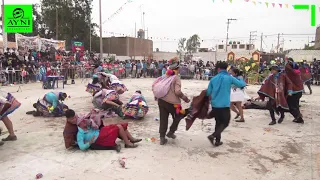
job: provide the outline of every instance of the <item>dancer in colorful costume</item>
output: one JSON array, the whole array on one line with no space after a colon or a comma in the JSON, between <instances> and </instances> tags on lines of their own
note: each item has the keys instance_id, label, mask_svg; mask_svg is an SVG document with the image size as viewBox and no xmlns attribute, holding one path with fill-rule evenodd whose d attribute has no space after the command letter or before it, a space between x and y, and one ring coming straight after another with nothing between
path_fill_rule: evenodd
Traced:
<instances>
[{"instance_id":1,"label":"dancer in colorful costume","mask_svg":"<svg viewBox=\"0 0 320 180\"><path fill-rule=\"evenodd\" d=\"M123 117L122 107L123 103L120 100L119 94L117 94L117 92L113 90L112 90L103 89L98 92L94 94L92 102L95 108L104 110L113 111L120 117Z\"/></svg>"},{"instance_id":2,"label":"dancer in colorful costume","mask_svg":"<svg viewBox=\"0 0 320 180\"><path fill-rule=\"evenodd\" d=\"M46 94L45 94L43 98L38 100L37 103L34 103L33 106L36 110L27 112L27 114L31 114L35 116L55 117L59 117L64 116L65 111L68 109L68 106L64 105L62 101L67 100L67 94L63 92L50 92Z\"/></svg>"},{"instance_id":3,"label":"dancer in colorful costume","mask_svg":"<svg viewBox=\"0 0 320 180\"><path fill-rule=\"evenodd\" d=\"M102 72L101 73L97 73L100 75L107 78L106 79L106 80L109 84L109 88L115 90L118 94L122 94L126 91L128 91L128 89L126 87L115 75Z\"/></svg>"},{"instance_id":4,"label":"dancer in colorful costume","mask_svg":"<svg viewBox=\"0 0 320 180\"><path fill-rule=\"evenodd\" d=\"M100 82L98 75L94 74L96 75L93 75L93 78L92 83L88 83L86 90L88 92L93 95L94 93L99 92L102 88L102 84Z\"/></svg>"},{"instance_id":5,"label":"dancer in colorful costume","mask_svg":"<svg viewBox=\"0 0 320 180\"><path fill-rule=\"evenodd\" d=\"M292 96L292 83L285 73L281 72L280 67L276 65L273 65L270 69L272 75L271 75L265 80L260 89L258 92L259 95L261 100L264 100L267 96L269 99L267 105L270 115L272 121L268 125L273 125L277 123L275 117L275 111L278 115L280 112L280 117L278 121L279 124L283 122L284 118L284 112L289 110L289 107L287 101L287 96Z\"/></svg>"},{"instance_id":6,"label":"dancer in colorful costume","mask_svg":"<svg viewBox=\"0 0 320 180\"><path fill-rule=\"evenodd\" d=\"M0 142L0 146L4 144L3 140L4 141L13 141L17 140L17 137L14 132L13 127L12 121L8 118L8 115L12 113L17 109L20 107L21 103L16 100L12 95L11 93L5 92L1 90L0 91L0 118L5 125L9 133L9 135Z\"/></svg>"},{"instance_id":7,"label":"dancer in colorful costume","mask_svg":"<svg viewBox=\"0 0 320 180\"><path fill-rule=\"evenodd\" d=\"M129 101L123 108L123 110L125 117L136 119L142 119L147 114L148 110L149 109L145 99L140 90L138 90L132 95Z\"/></svg>"}]
</instances>

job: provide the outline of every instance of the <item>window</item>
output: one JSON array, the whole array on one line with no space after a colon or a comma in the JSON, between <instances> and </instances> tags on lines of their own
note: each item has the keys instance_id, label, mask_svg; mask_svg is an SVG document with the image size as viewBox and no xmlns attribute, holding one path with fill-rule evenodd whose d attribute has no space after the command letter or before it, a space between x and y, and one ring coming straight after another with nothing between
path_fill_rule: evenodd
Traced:
<instances>
[{"instance_id":1,"label":"window","mask_svg":"<svg viewBox=\"0 0 320 180\"><path fill-rule=\"evenodd\" d=\"M235 44L233 44L232 47L232 49L237 49L237 45Z\"/></svg>"},{"instance_id":2,"label":"window","mask_svg":"<svg viewBox=\"0 0 320 180\"><path fill-rule=\"evenodd\" d=\"M245 49L245 45L244 44L240 44L239 47L239 49Z\"/></svg>"},{"instance_id":3,"label":"window","mask_svg":"<svg viewBox=\"0 0 320 180\"><path fill-rule=\"evenodd\" d=\"M224 49L224 45L220 45L219 44L218 49Z\"/></svg>"}]
</instances>

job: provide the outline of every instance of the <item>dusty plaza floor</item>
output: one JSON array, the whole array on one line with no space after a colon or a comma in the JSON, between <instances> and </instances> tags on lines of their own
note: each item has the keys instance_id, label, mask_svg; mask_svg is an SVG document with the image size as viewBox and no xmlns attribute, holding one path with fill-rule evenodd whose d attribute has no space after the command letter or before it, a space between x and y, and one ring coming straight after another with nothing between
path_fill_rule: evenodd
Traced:
<instances>
[{"instance_id":1,"label":"dusty plaza floor","mask_svg":"<svg viewBox=\"0 0 320 180\"><path fill-rule=\"evenodd\" d=\"M43 173L43 179L54 180L59 179L74 180L78 179L141 180L208 180L212 179L221 180L316 180L320 179L320 123L319 118L320 110L320 88L313 86L314 95L304 95L301 100L302 110L305 120L305 125L293 124L291 115L287 113L283 124L268 127L270 119L267 111L255 110L245 110L246 123L239 124L231 120L230 125L222 135L223 145L219 147L213 147L206 138L214 128L214 120L197 120L189 131L185 131L185 121L181 121L176 140L170 140L166 146L159 146L158 131L159 121L154 120L158 115L158 109L151 90L152 79L127 79L123 81L130 91L121 96L122 101L126 102L134 91L140 89L145 96L151 109L143 121L130 121L129 130L136 136L144 139L154 137L158 140L154 142L144 140L137 149L122 149L120 153L113 151L95 151L65 150L62 133L66 118L37 118L24 114L29 110L33 110L31 104L50 90L42 90L40 83L21 85L22 92L16 92L19 86L1 87L6 91L11 92L23 105L15 112L9 116L13 122L18 140L14 142L8 142L0 148L0 179L11 180L22 180L35 179L36 173ZM69 85L63 90L72 96L66 103L69 107L77 111L88 111L93 107L89 93L85 92L85 83L78 80L75 85ZM190 97L196 95L208 85L208 81L182 80L183 91ZM257 86L249 86L247 90L248 94L256 96ZM119 167L118 158L126 158L126 169ZM120 122L119 118L104 119L107 124ZM4 132L1 138L7 136L7 130L1 122ZM232 113L232 119L236 115Z\"/></svg>"}]
</instances>

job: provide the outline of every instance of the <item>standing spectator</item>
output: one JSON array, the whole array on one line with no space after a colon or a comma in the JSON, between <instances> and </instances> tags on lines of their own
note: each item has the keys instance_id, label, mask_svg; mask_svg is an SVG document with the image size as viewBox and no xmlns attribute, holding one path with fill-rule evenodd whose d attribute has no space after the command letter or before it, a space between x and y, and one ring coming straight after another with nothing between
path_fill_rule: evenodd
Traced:
<instances>
[{"instance_id":1,"label":"standing spectator","mask_svg":"<svg viewBox=\"0 0 320 180\"><path fill-rule=\"evenodd\" d=\"M136 64L137 71L136 72L136 77L139 78L140 78L141 75L142 65L139 59Z\"/></svg>"},{"instance_id":2,"label":"standing spectator","mask_svg":"<svg viewBox=\"0 0 320 180\"><path fill-rule=\"evenodd\" d=\"M132 65L128 60L127 61L126 59L125 70L125 77L128 78L129 76L130 73L131 75Z\"/></svg>"}]
</instances>

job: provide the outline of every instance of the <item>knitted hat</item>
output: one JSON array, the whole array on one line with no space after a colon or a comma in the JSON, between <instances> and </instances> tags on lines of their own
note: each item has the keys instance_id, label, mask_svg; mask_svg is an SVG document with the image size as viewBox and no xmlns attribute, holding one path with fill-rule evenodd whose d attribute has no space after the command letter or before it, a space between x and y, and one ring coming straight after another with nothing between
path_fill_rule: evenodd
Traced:
<instances>
[{"instance_id":1,"label":"knitted hat","mask_svg":"<svg viewBox=\"0 0 320 180\"><path fill-rule=\"evenodd\" d=\"M174 58L173 58L168 61L169 69L174 70L178 68L179 68L179 61L177 57L176 57Z\"/></svg>"}]
</instances>

